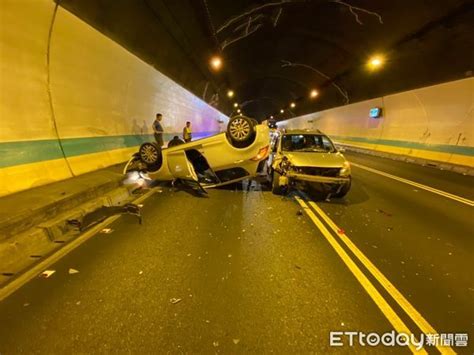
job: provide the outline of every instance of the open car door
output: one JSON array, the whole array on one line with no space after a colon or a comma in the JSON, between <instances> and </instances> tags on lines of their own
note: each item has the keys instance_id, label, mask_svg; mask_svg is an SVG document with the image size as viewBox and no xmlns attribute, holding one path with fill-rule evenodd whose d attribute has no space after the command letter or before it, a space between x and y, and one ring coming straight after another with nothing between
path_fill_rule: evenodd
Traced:
<instances>
[{"instance_id":1,"label":"open car door","mask_svg":"<svg viewBox=\"0 0 474 355\"><path fill-rule=\"evenodd\" d=\"M198 178L193 166L188 159L184 150L177 150L179 151L169 152L167 156L168 164L169 169L172 175L177 179L181 179L181 180L197 182Z\"/></svg>"}]
</instances>

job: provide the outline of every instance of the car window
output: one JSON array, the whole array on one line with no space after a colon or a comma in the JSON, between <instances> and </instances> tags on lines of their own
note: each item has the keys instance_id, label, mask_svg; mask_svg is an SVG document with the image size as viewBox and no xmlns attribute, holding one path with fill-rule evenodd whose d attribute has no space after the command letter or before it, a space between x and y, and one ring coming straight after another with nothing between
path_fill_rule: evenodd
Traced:
<instances>
[{"instance_id":1,"label":"car window","mask_svg":"<svg viewBox=\"0 0 474 355\"><path fill-rule=\"evenodd\" d=\"M291 151L320 152L331 152L335 151L334 147L331 142L327 137L322 135L306 134L287 134L282 137L282 151Z\"/></svg>"},{"instance_id":2,"label":"car window","mask_svg":"<svg viewBox=\"0 0 474 355\"><path fill-rule=\"evenodd\" d=\"M326 151L333 152L335 149L332 143L329 139L329 138L325 136L321 136L322 140L322 144L324 148Z\"/></svg>"}]
</instances>

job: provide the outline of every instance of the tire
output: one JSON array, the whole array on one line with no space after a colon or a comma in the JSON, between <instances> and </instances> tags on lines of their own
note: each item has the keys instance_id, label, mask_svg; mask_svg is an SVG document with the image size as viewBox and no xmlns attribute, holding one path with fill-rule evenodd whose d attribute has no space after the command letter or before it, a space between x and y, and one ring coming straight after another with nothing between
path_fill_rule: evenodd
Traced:
<instances>
[{"instance_id":1,"label":"tire","mask_svg":"<svg viewBox=\"0 0 474 355\"><path fill-rule=\"evenodd\" d=\"M162 154L161 149L156 144L152 143L144 143L140 146L139 153L140 159L148 166L152 166L161 165L162 158Z\"/></svg>"},{"instance_id":2,"label":"tire","mask_svg":"<svg viewBox=\"0 0 474 355\"><path fill-rule=\"evenodd\" d=\"M345 196L349 191L351 187L351 180L348 181L350 182L348 182L342 186L338 193L333 194L333 196L337 198L341 198Z\"/></svg>"},{"instance_id":3,"label":"tire","mask_svg":"<svg viewBox=\"0 0 474 355\"><path fill-rule=\"evenodd\" d=\"M128 173L129 172L136 171L140 171L140 164L141 160L140 157L138 157L134 155L127 163L124 168L123 171L123 173L124 175Z\"/></svg>"},{"instance_id":4,"label":"tire","mask_svg":"<svg viewBox=\"0 0 474 355\"><path fill-rule=\"evenodd\" d=\"M250 145L252 143L255 136L255 124L253 119L243 116L236 116L231 118L228 124L227 129L227 134L232 144L237 147L242 147Z\"/></svg>"},{"instance_id":5,"label":"tire","mask_svg":"<svg viewBox=\"0 0 474 355\"><path fill-rule=\"evenodd\" d=\"M272 193L276 195L282 195L283 191L282 187L279 184L279 179L281 175L277 171L273 170L272 177Z\"/></svg>"}]
</instances>

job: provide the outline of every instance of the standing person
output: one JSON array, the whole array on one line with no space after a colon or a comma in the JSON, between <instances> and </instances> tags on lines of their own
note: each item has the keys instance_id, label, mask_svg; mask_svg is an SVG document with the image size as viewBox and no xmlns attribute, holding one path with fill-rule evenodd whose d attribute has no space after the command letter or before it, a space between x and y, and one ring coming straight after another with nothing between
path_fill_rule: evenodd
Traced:
<instances>
[{"instance_id":1,"label":"standing person","mask_svg":"<svg viewBox=\"0 0 474 355\"><path fill-rule=\"evenodd\" d=\"M155 120L152 126L154 134L154 136L158 146L161 148L164 144L163 137L163 133L164 131L162 125L161 126L162 114L157 112Z\"/></svg>"},{"instance_id":2,"label":"standing person","mask_svg":"<svg viewBox=\"0 0 474 355\"><path fill-rule=\"evenodd\" d=\"M192 135L191 122L187 120L186 125L183 129L183 138L186 143L191 141L192 139Z\"/></svg>"}]
</instances>

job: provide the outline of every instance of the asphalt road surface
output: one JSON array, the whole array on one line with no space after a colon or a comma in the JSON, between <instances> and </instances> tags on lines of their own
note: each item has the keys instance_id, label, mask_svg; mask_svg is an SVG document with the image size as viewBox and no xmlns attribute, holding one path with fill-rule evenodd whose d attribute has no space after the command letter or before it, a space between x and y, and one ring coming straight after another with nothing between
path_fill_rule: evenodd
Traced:
<instances>
[{"instance_id":1,"label":"asphalt road surface","mask_svg":"<svg viewBox=\"0 0 474 355\"><path fill-rule=\"evenodd\" d=\"M473 207L455 198L440 194L370 171L366 167L425 185L470 200L474 199L473 178L457 174L386 159L347 153L347 158L359 166L353 166L353 187L345 199L326 199L316 193L275 196L262 184L254 182L209 191L208 197L197 197L188 191L165 188L145 201L142 209L144 224L139 226L133 217L125 215L110 225L111 234L97 234L48 268L56 271L50 278L35 278L0 303L0 354L31 353L292 353L411 353L413 348L406 347L349 345L348 337L342 337L343 346L330 346L330 331L382 334L406 327L419 338L423 330L434 330L437 334L468 334L467 347L462 346L462 336L449 347L423 346L428 353L451 350L460 353L472 353L474 340ZM70 275L70 268L80 271Z\"/></svg>"}]
</instances>

